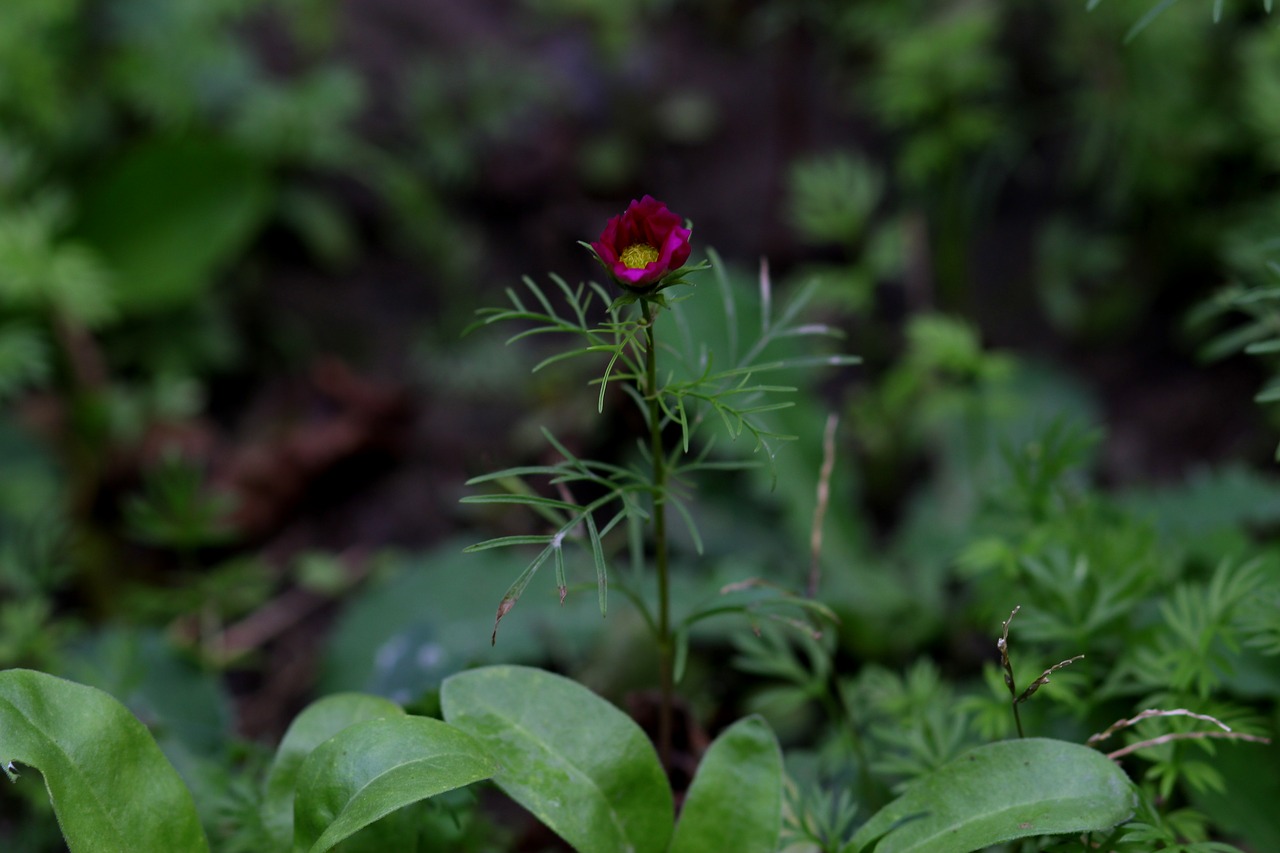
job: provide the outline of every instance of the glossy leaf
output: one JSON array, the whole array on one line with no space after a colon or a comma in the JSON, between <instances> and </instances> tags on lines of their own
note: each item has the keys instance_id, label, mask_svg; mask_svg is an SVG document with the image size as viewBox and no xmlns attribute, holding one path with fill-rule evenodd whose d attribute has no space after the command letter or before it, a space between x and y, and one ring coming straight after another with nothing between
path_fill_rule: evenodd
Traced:
<instances>
[{"instance_id":1,"label":"glossy leaf","mask_svg":"<svg viewBox=\"0 0 1280 853\"><path fill-rule=\"evenodd\" d=\"M478 737L502 767L493 779L498 786L581 853L659 853L666 850L672 832L673 802L669 785L649 738L627 715L574 681L537 669L514 666L494 666L457 674L444 681L441 698L446 720Z\"/></svg>"},{"instance_id":2,"label":"glossy leaf","mask_svg":"<svg viewBox=\"0 0 1280 853\"><path fill-rule=\"evenodd\" d=\"M777 850L782 818L782 757L776 738L762 718L753 716L737 722L718 736L703 757L684 803L669 853L698 853L715 850L731 850L737 853L772 853Z\"/></svg>"},{"instance_id":3,"label":"glossy leaf","mask_svg":"<svg viewBox=\"0 0 1280 853\"><path fill-rule=\"evenodd\" d=\"M262 812L264 824L282 849L288 848L293 836L293 808L298 775L303 763L315 748L351 725L375 719L403 717L405 713L400 706L384 698L364 694L346 693L328 696L309 705L293 720L279 746L267 777Z\"/></svg>"},{"instance_id":4,"label":"glossy leaf","mask_svg":"<svg viewBox=\"0 0 1280 853\"><path fill-rule=\"evenodd\" d=\"M1106 830L1130 818L1138 804L1134 787L1119 766L1094 749L1068 742L1046 739L1027 739L998 742L971 750L909 787L905 793L873 816L854 836L847 851L886 853L965 853L1023 837ZM883 835L878 845L869 846Z\"/></svg>"},{"instance_id":5,"label":"glossy leaf","mask_svg":"<svg viewBox=\"0 0 1280 853\"><path fill-rule=\"evenodd\" d=\"M433 718L405 716L396 718L371 720L347 727L315 749L302 764L298 777L294 816L294 850L322 853L383 817L407 805L490 777L497 768L478 741L456 728Z\"/></svg>"},{"instance_id":6,"label":"glossy leaf","mask_svg":"<svg viewBox=\"0 0 1280 853\"><path fill-rule=\"evenodd\" d=\"M116 699L97 689L30 670L0 671L0 767L21 772L13 763L37 769L43 777L70 853L171 853L177 851L196 853L209 850L191 795L144 725Z\"/></svg>"}]
</instances>

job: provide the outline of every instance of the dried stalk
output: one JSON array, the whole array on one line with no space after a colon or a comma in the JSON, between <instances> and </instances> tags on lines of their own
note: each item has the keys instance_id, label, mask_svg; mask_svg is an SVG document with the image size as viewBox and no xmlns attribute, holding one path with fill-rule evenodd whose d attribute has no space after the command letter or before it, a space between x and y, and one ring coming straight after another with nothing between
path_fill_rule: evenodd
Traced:
<instances>
[{"instance_id":1,"label":"dried stalk","mask_svg":"<svg viewBox=\"0 0 1280 853\"><path fill-rule=\"evenodd\" d=\"M835 437L839 419L834 412L828 416L824 433L823 446L823 461L821 466L817 488L817 497L810 540L811 563L806 592L809 598L816 597L821 577L820 559L823 537L823 526L830 499L830 484L835 462Z\"/></svg>"},{"instance_id":2,"label":"dried stalk","mask_svg":"<svg viewBox=\"0 0 1280 853\"><path fill-rule=\"evenodd\" d=\"M1185 709L1147 709L1131 718L1118 720L1104 731L1090 737L1086 743L1092 745L1107 739L1118 731L1135 725L1143 720L1160 717L1184 716L1211 723L1219 727L1219 731L1173 732L1137 742L1107 754L1108 758L1115 760L1145 748L1157 746L1177 740L1198 739L1228 739L1269 744L1271 739L1250 734L1235 732L1226 724L1211 715L1198 713Z\"/></svg>"}]
</instances>

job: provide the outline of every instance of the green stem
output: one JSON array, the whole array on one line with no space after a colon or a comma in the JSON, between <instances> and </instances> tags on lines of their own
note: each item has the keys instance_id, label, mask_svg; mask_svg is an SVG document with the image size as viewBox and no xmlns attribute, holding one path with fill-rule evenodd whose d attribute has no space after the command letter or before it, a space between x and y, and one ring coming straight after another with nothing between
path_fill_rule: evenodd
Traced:
<instances>
[{"instance_id":1,"label":"green stem","mask_svg":"<svg viewBox=\"0 0 1280 853\"><path fill-rule=\"evenodd\" d=\"M673 710L673 645L670 623L669 562L665 519L666 458L662 440L662 417L657 380L656 351L654 328L656 317L649 301L641 301L646 330L646 355L645 394L648 404L648 416L653 474L653 514L655 561L658 585L657 643L659 656L660 686L661 693L658 726L658 747L663 766L670 766Z\"/></svg>"}]
</instances>

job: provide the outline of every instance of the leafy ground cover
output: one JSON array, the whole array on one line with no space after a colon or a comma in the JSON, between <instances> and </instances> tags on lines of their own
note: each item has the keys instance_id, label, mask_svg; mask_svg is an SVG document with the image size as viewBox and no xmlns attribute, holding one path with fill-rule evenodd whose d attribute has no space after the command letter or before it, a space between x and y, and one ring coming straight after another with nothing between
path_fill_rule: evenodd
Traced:
<instances>
[{"instance_id":1,"label":"leafy ground cover","mask_svg":"<svg viewBox=\"0 0 1280 853\"><path fill-rule=\"evenodd\" d=\"M1011 2L562 0L467 3L9 0L0 22L0 760L0 846L7 850L723 850L1280 850L1276 818L1280 623L1275 462L1280 34L1267 3L1102 3L1040 8ZM676 212L658 231L614 218L648 193Z\"/></svg>"}]
</instances>

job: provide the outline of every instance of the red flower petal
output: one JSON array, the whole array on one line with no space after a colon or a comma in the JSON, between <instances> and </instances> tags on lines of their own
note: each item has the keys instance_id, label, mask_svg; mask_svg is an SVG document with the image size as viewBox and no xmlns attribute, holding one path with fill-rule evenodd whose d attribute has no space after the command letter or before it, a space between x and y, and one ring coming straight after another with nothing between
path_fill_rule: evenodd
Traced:
<instances>
[{"instance_id":1,"label":"red flower petal","mask_svg":"<svg viewBox=\"0 0 1280 853\"><path fill-rule=\"evenodd\" d=\"M662 203L646 194L640 200L633 200L624 213L608 221L599 239L590 245L618 283L631 288L644 289L686 264L690 254L690 230L683 227L683 222ZM637 244L648 245L658 252L658 259L640 268L628 268L621 259L626 249Z\"/></svg>"}]
</instances>

